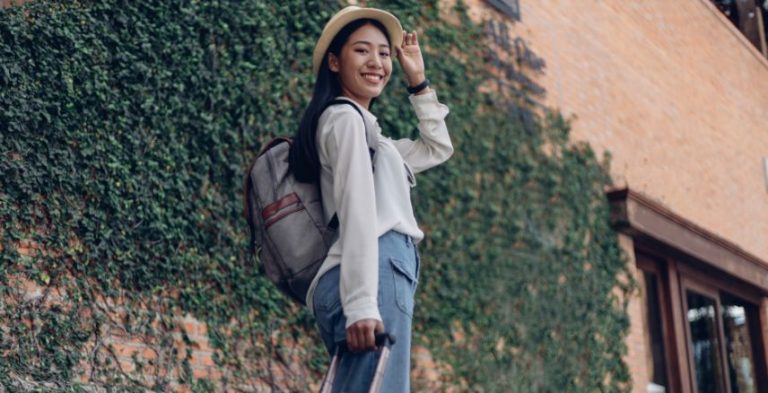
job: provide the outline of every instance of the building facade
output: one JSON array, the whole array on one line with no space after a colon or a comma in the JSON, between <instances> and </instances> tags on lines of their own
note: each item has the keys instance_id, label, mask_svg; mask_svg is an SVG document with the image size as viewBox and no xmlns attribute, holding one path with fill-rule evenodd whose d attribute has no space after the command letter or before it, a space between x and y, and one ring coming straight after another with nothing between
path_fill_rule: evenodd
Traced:
<instances>
[{"instance_id":1,"label":"building facade","mask_svg":"<svg viewBox=\"0 0 768 393\"><path fill-rule=\"evenodd\" d=\"M492 39L513 42L516 54L541 69L527 78L542 107L553 107L572 118L572 139L587 142L599 152L610 152L614 187L605 193L611 203L618 237L640 288L629 302L630 329L625 360L630 368L634 392L768 392L768 112L768 65L765 34L765 4L755 0L716 1L708 0L583 1L497 0L465 0L474 19L487 24ZM179 316L179 321L197 346L190 350L189 370L194 378L222 379L208 341L206 325L190 316ZM117 337L112 344L113 355L126 373L134 370L134 356L158 356L133 339ZM425 349L415 348L415 378L438 381L440 372ZM309 371L274 368L270 362L264 364L276 381L292 371L298 378L308 378ZM293 340L287 346L294 366L303 343ZM24 1L0 0L0 8ZM448 9L456 1L446 0L441 3ZM40 290L30 283L30 293Z\"/></svg>"},{"instance_id":2,"label":"building facade","mask_svg":"<svg viewBox=\"0 0 768 393\"><path fill-rule=\"evenodd\" d=\"M614 188L608 191L618 235L640 288L629 304L631 324L626 360L632 374L633 392L768 392L766 357L768 334L768 111L768 62L765 56L765 5L755 1L663 0L627 2L527 1L468 1L474 18L506 24L510 39L520 42L545 62L543 72L530 77L543 88L542 103L572 117L573 139L589 142L597 151L610 152Z\"/></svg>"}]
</instances>

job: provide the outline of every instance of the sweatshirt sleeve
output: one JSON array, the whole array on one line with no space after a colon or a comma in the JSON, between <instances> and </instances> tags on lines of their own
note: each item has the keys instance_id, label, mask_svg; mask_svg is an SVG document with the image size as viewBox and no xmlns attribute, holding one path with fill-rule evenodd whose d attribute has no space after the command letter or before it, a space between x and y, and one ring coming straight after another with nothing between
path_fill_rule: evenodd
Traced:
<instances>
[{"instance_id":1,"label":"sweatshirt sleeve","mask_svg":"<svg viewBox=\"0 0 768 393\"><path fill-rule=\"evenodd\" d=\"M401 139L393 141L394 145L411 168L417 173L438 165L447 160L453 153L453 148L446 124L444 120L450 111L447 106L439 102L435 90L425 94L408 96L416 114L418 121L419 138L415 141L410 139Z\"/></svg>"},{"instance_id":2,"label":"sweatshirt sleeve","mask_svg":"<svg viewBox=\"0 0 768 393\"><path fill-rule=\"evenodd\" d=\"M339 233L343 246L341 253L340 295L347 327L362 319L376 319L381 321L377 300L378 290L378 244L376 222L376 207L372 167L363 120L359 114L349 107L348 109L335 109L330 113L323 130L323 147L327 153L327 158L333 172L333 196L339 221Z\"/></svg>"}]
</instances>

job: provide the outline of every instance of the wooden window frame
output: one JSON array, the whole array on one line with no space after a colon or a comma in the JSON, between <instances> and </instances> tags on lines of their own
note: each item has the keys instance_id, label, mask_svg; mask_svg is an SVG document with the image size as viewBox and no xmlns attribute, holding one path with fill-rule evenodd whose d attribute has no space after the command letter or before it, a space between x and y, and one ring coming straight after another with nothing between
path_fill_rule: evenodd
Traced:
<instances>
[{"instance_id":1,"label":"wooden window frame","mask_svg":"<svg viewBox=\"0 0 768 393\"><path fill-rule=\"evenodd\" d=\"M639 193L625 188L606 193L611 205L611 218L616 229L632 238L637 269L657 274L663 336L669 392L695 393L694 371L689 348L690 332L686 315L687 305L686 288L693 288L698 292L715 289L718 314L718 338L720 342L721 354L726 353L722 322L719 312L722 292L748 302L754 318L748 318L752 349L756 385L763 390L768 387L767 345L762 328L767 326L766 313L760 311L768 299L768 262L745 251L734 244L698 226ZM724 377L728 379L727 359L723 358L721 366L724 370ZM726 381L726 391L730 392L730 383Z\"/></svg>"},{"instance_id":2,"label":"wooden window frame","mask_svg":"<svg viewBox=\"0 0 768 393\"><path fill-rule=\"evenodd\" d=\"M670 391L681 391L680 373L677 370L676 360L679 352L676 337L678 337L673 319L672 300L670 288L669 269L666 268L665 263L656 256L636 249L636 265L641 271L648 272L655 274L657 278L657 296L660 304L658 306L661 311L662 339L664 347L664 351L667 379L667 383L671 387Z\"/></svg>"},{"instance_id":3,"label":"wooden window frame","mask_svg":"<svg viewBox=\"0 0 768 393\"><path fill-rule=\"evenodd\" d=\"M680 298L683 310L689 310L687 291L691 291L705 296L714 300L715 306L715 333L718 344L717 352L719 352L720 362L719 366L724 385L725 393L731 393L730 384L728 380L728 372L725 345L723 325L721 316L722 308L720 298L720 291L715 287L700 282L685 276L681 276L681 291ZM690 346L692 338L692 334L689 321L686 319L684 324L686 332L686 337L685 342L687 349L688 371L690 377L690 381L693 391L698 391L695 377L696 373L694 367L693 350Z\"/></svg>"}]
</instances>

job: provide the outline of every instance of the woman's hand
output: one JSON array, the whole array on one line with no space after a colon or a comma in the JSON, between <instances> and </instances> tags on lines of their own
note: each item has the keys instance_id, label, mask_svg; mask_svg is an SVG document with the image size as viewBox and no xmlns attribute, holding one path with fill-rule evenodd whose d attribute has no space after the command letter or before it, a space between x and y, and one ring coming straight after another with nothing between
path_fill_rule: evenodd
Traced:
<instances>
[{"instance_id":1,"label":"woman's hand","mask_svg":"<svg viewBox=\"0 0 768 393\"><path fill-rule=\"evenodd\" d=\"M412 87L417 85L426 79L425 72L425 67L421 51L419 46L417 33L415 32L404 32L402 46L396 47L398 59L404 72L409 85Z\"/></svg>"},{"instance_id":2,"label":"woman's hand","mask_svg":"<svg viewBox=\"0 0 768 393\"><path fill-rule=\"evenodd\" d=\"M368 351L376 349L375 338L375 334L378 333L384 332L384 326L381 321L374 319L364 319L354 323L347 328L346 335L347 347L349 351L354 352Z\"/></svg>"}]
</instances>

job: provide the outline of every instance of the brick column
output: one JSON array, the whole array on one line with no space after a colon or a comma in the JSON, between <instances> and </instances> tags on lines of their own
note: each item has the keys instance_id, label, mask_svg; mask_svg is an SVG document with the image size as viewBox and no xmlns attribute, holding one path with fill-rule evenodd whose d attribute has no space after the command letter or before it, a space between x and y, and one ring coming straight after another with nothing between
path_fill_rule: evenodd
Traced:
<instances>
[{"instance_id":1,"label":"brick column","mask_svg":"<svg viewBox=\"0 0 768 393\"><path fill-rule=\"evenodd\" d=\"M649 361L647 333L646 329L647 323L645 319L644 285L643 276L636 266L633 238L624 234L619 234L619 244L627 258L628 270L633 276L637 282L640 290L633 292L630 296L627 312L630 320L630 326L626 341L628 352L623 361L628 365L633 387L632 393L646 393L646 388L649 382Z\"/></svg>"}]
</instances>

